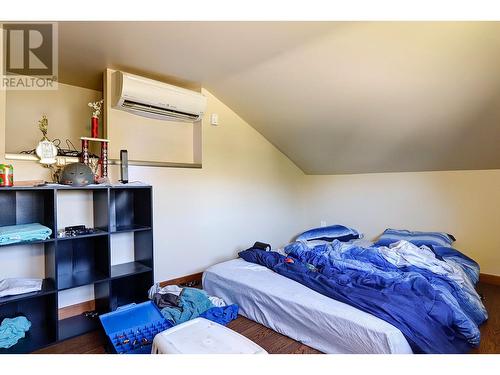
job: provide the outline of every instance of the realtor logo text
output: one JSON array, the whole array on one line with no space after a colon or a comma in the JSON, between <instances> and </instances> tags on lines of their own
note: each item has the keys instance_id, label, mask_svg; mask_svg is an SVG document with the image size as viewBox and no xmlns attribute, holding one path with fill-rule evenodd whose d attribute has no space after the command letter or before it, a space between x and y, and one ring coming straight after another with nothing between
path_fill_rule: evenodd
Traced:
<instances>
[{"instance_id":1,"label":"realtor logo text","mask_svg":"<svg viewBox=\"0 0 500 375\"><path fill-rule=\"evenodd\" d=\"M3 75L0 81L3 88L17 90L49 90L57 88L57 70L58 66L57 62L57 24L53 23L6 23L2 25L4 41L3 60Z\"/></svg>"}]
</instances>

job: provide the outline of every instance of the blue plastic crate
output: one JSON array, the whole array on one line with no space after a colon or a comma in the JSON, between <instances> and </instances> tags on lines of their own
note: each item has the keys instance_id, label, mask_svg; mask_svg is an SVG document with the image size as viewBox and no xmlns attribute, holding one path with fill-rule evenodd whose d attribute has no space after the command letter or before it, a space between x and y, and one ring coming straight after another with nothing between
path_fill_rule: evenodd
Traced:
<instances>
[{"instance_id":1,"label":"blue plastic crate","mask_svg":"<svg viewBox=\"0 0 500 375\"><path fill-rule=\"evenodd\" d=\"M101 323L112 347L119 354L144 354L151 353L152 342L156 334L165 330L173 326L161 315L159 310L153 302L149 301L138 304L132 304L121 307L115 311L100 316Z\"/></svg>"}]
</instances>

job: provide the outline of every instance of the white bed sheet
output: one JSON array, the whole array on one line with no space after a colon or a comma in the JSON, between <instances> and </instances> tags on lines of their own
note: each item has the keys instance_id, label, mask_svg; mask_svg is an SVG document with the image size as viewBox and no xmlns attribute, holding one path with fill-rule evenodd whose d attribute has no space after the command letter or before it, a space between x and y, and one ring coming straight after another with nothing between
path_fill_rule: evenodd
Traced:
<instances>
[{"instance_id":1,"label":"white bed sheet","mask_svg":"<svg viewBox=\"0 0 500 375\"><path fill-rule=\"evenodd\" d=\"M239 304L240 314L304 344L326 353L412 353L407 341L399 330L390 324L372 315L318 293L303 285L278 274L262 266L247 262L240 258L215 265L207 269L203 275L203 287L208 294L220 297L230 304Z\"/></svg>"}]
</instances>

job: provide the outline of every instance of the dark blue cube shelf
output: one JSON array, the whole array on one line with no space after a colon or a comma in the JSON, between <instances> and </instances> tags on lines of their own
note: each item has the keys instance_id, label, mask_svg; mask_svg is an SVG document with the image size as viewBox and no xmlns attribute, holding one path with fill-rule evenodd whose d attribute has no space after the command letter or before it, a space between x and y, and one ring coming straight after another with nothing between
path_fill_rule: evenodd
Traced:
<instances>
[{"instance_id":1,"label":"dark blue cube shelf","mask_svg":"<svg viewBox=\"0 0 500 375\"><path fill-rule=\"evenodd\" d=\"M45 275L42 291L0 298L0 322L6 317L25 316L33 323L25 338L9 349L0 349L0 353L28 353L63 340L100 328L101 324L98 318L89 318L82 315L74 316L62 320L58 320L58 300L60 292L85 285L93 286L94 290L96 310L102 315L127 304L147 301L147 291L154 281L152 210L152 186L140 184L120 185L94 185L78 188L56 185L49 185L41 187L20 187L0 188L0 226L23 224L36 222L51 228L53 234L49 240L29 242L0 246L0 251L9 251L9 247L35 244L42 248L45 259ZM93 224L96 233L80 236L58 238L57 202L58 196L74 190L92 192ZM111 236L129 232L133 238L134 258L131 262L120 264L111 264Z\"/></svg>"}]
</instances>

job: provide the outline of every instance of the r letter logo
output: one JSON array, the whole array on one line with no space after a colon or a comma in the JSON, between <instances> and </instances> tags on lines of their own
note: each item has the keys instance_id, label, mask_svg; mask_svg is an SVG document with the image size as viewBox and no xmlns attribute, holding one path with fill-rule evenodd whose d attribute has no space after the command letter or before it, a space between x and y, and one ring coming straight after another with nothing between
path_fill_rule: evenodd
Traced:
<instances>
[{"instance_id":1,"label":"r letter logo","mask_svg":"<svg viewBox=\"0 0 500 375\"><path fill-rule=\"evenodd\" d=\"M2 78L2 86L8 89L52 89L56 88L57 75L57 24L51 23L6 23L2 25L4 41L3 61L4 65L4 74Z\"/></svg>"}]
</instances>

